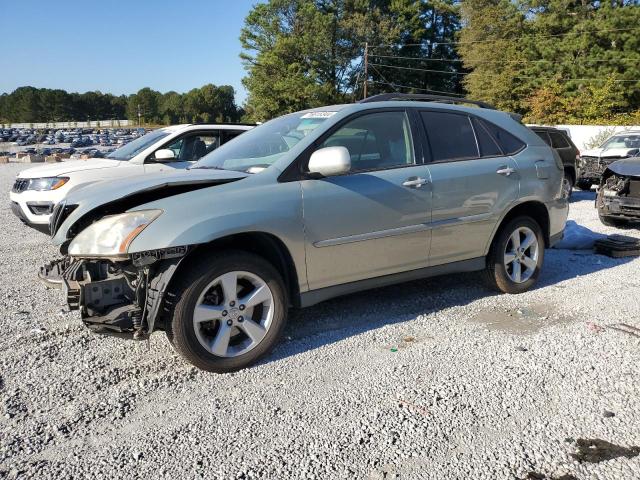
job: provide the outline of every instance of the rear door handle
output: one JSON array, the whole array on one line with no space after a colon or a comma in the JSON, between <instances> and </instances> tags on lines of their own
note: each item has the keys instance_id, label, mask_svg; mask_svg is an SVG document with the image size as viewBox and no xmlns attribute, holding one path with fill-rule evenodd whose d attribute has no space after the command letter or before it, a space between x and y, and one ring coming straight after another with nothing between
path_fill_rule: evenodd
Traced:
<instances>
[{"instance_id":1,"label":"rear door handle","mask_svg":"<svg viewBox=\"0 0 640 480\"><path fill-rule=\"evenodd\" d=\"M515 169L512 168L507 166L502 166L504 167L500 167L496 172L498 174L506 176L510 176L511 174L515 173Z\"/></svg>"},{"instance_id":2,"label":"rear door handle","mask_svg":"<svg viewBox=\"0 0 640 480\"><path fill-rule=\"evenodd\" d=\"M401 184L404 186L410 188L419 188L423 185L429 182L427 180L420 177L410 177Z\"/></svg>"}]
</instances>

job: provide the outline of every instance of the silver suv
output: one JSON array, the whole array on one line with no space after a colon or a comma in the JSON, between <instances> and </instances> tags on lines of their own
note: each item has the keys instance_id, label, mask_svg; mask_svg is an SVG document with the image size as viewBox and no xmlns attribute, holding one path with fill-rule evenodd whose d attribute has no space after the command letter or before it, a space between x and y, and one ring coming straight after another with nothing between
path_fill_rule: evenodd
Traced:
<instances>
[{"instance_id":1,"label":"silver suv","mask_svg":"<svg viewBox=\"0 0 640 480\"><path fill-rule=\"evenodd\" d=\"M164 330L175 349L196 367L215 372L233 371L252 364L276 344L284 328L289 307L305 307L335 297L367 289L436 275L483 270L490 286L507 294L530 290L540 275L545 249L562 237L569 205L562 194L563 165L559 157L534 133L511 116L487 107L454 105L451 98L395 94L378 96L356 104L329 106L286 115L259 126L209 154L188 171L174 171L100 183L77 189L54 209L50 230L65 257L40 269L44 281L62 285L70 308L79 309L85 326L97 332L142 339L157 330Z\"/></svg>"}]
</instances>

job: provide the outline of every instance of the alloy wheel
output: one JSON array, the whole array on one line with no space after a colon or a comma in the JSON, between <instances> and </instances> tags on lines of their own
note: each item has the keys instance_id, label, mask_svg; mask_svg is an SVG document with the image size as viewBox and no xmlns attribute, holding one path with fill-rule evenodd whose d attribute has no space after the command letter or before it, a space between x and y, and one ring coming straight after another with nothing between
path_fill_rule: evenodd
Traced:
<instances>
[{"instance_id":1,"label":"alloy wheel","mask_svg":"<svg viewBox=\"0 0 640 480\"><path fill-rule=\"evenodd\" d=\"M538 267L539 253L539 243L536 234L529 227L519 227L510 236L505 248L504 257L504 264L506 272L510 279L515 283L524 283L532 277Z\"/></svg>"},{"instance_id":2,"label":"alloy wheel","mask_svg":"<svg viewBox=\"0 0 640 480\"><path fill-rule=\"evenodd\" d=\"M199 297L193 312L193 325L198 341L207 351L216 356L230 358L244 354L256 347L265 337L271 326L274 314L274 299L273 294L265 281L255 274L244 271L232 271L219 276L206 286Z\"/></svg>"}]
</instances>

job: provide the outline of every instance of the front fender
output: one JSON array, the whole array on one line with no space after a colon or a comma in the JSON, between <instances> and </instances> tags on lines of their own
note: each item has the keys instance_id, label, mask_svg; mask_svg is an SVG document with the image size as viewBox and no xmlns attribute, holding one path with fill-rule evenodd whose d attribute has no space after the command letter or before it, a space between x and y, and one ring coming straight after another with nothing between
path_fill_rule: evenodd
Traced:
<instances>
[{"instance_id":1,"label":"front fender","mask_svg":"<svg viewBox=\"0 0 640 480\"><path fill-rule=\"evenodd\" d=\"M306 271L305 262L305 241L302 212L302 200L299 182L284 182L253 185L235 189L233 184L222 186L217 191L196 191L184 196L168 198L141 206L140 209L162 209L163 213L134 239L128 250L128 254L171 247L206 244L222 238L237 234L257 232L270 234L281 240L290 253L299 275Z\"/></svg>"}]
</instances>

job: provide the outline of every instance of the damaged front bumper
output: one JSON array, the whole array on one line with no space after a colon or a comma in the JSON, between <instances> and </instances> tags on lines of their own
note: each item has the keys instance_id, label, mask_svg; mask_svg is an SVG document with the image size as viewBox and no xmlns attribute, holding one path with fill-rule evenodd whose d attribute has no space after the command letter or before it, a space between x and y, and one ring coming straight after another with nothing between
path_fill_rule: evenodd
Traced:
<instances>
[{"instance_id":1,"label":"damaged front bumper","mask_svg":"<svg viewBox=\"0 0 640 480\"><path fill-rule=\"evenodd\" d=\"M617 196L613 197L610 197L599 194L597 201L597 206L600 216L611 217L636 221L640 221L640 198L624 197Z\"/></svg>"},{"instance_id":2,"label":"damaged front bumper","mask_svg":"<svg viewBox=\"0 0 640 480\"><path fill-rule=\"evenodd\" d=\"M634 178L630 178L613 174L609 174L603 181L600 186L596 200L596 207L601 217L609 217L634 221L640 221L640 179Z\"/></svg>"},{"instance_id":3,"label":"damaged front bumper","mask_svg":"<svg viewBox=\"0 0 640 480\"><path fill-rule=\"evenodd\" d=\"M174 247L174 248L138 253L124 259L87 259L66 257L62 259L48 264L41 268L39 278L48 285L61 287L70 310L79 310L84 324L93 332L135 339L145 339L155 330L164 328L163 313L171 310L171 303L166 300L168 283L188 251L187 247Z\"/></svg>"}]
</instances>

